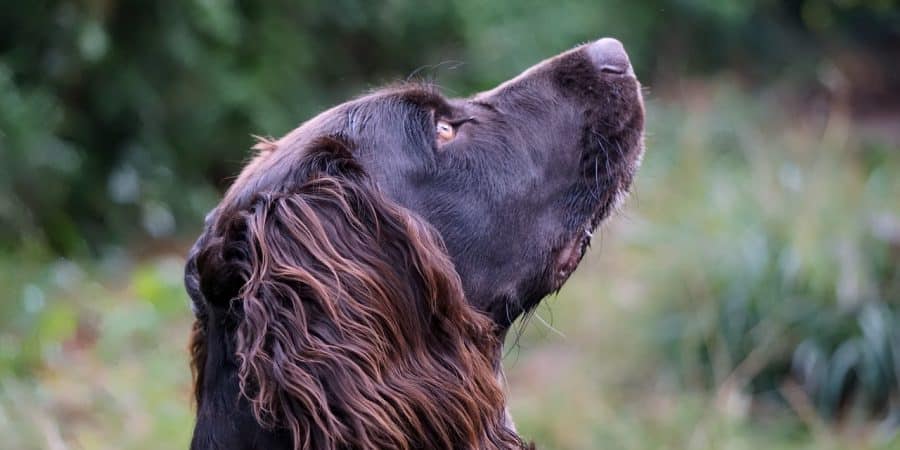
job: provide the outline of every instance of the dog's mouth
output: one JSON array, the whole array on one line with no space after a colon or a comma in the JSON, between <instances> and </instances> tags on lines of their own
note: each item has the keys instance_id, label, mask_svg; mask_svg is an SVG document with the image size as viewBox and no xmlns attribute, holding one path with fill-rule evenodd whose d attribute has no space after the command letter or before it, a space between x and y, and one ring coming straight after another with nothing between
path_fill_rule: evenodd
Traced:
<instances>
[{"instance_id":1,"label":"dog's mouth","mask_svg":"<svg viewBox=\"0 0 900 450\"><path fill-rule=\"evenodd\" d=\"M631 146L625 152L618 155L620 159L603 164L607 169L604 177L608 181L596 185L589 189L591 197L597 199L592 213L582 223L567 234L568 238L562 240L563 244L553 253L556 257L552 268L551 279L551 291L558 291L579 265L591 243L594 234L603 221L609 217L621 207L628 195L633 177L636 171L640 167L644 151L643 141L639 140ZM598 176L590 170L581 169L589 178ZM591 180L588 184L595 184Z\"/></svg>"},{"instance_id":2,"label":"dog's mouth","mask_svg":"<svg viewBox=\"0 0 900 450\"><path fill-rule=\"evenodd\" d=\"M568 234L568 238L563 240L563 245L554 252L556 256L551 277L551 291L558 291L579 265L591 244L594 234L602 223L622 206L628 194L633 175L640 165L643 153L643 147L641 143L636 154L628 164L624 178L618 180L618 187L605 194L598 194L603 199L596 205L592 214L583 222Z\"/></svg>"},{"instance_id":3,"label":"dog's mouth","mask_svg":"<svg viewBox=\"0 0 900 450\"><path fill-rule=\"evenodd\" d=\"M577 267L590 246L593 235L593 229L586 225L560 249L557 257L556 266L553 276L552 289L556 290L560 289Z\"/></svg>"},{"instance_id":4,"label":"dog's mouth","mask_svg":"<svg viewBox=\"0 0 900 450\"><path fill-rule=\"evenodd\" d=\"M555 268L552 275L552 290L559 290L579 265L591 243L595 232L600 224L608 214L608 208L604 207L600 207L592 216L581 225L576 228L572 235L556 253Z\"/></svg>"}]
</instances>

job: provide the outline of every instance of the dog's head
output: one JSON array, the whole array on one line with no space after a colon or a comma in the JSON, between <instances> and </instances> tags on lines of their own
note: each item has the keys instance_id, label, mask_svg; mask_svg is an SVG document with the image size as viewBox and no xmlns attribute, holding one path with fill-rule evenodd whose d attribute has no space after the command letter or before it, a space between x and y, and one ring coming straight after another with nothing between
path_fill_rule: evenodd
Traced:
<instances>
[{"instance_id":1,"label":"dog's head","mask_svg":"<svg viewBox=\"0 0 900 450\"><path fill-rule=\"evenodd\" d=\"M459 99L446 98L433 86L406 84L389 87L325 111L277 141L259 143L260 154L247 166L227 194L217 211L246 208L260 192L283 191L307 181L309 174L300 170L304 155L323 138L333 137L345 142L354 159L378 188L389 198L437 229L446 246L471 304L490 315L501 330L551 292L559 288L577 266L596 226L621 203L628 191L643 151L643 107L639 86L622 45L614 39L600 39L544 61L490 91ZM208 225L213 225L217 216L214 211Z\"/></svg>"},{"instance_id":2,"label":"dog's head","mask_svg":"<svg viewBox=\"0 0 900 450\"><path fill-rule=\"evenodd\" d=\"M625 198L642 153L643 107L638 83L620 42L605 38L546 60L492 90L461 99L445 98L433 85L403 84L382 89L322 113L280 139L259 141L258 152L207 219L206 229L191 251L186 268L186 283L197 318L193 351L199 405L214 409L203 395L217 399L237 388L257 423L289 430L294 446L416 448L510 448L522 444L505 423L503 392L497 381L499 339L517 317L562 285L579 263L594 229ZM195 439L217 439L208 427L198 422ZM199 416L215 422L210 413Z\"/></svg>"}]
</instances>

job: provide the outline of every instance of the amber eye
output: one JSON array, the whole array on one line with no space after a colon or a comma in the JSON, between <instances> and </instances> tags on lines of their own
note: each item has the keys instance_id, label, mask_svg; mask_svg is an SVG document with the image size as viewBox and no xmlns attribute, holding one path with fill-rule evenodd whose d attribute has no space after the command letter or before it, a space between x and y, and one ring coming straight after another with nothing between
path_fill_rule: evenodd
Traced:
<instances>
[{"instance_id":1,"label":"amber eye","mask_svg":"<svg viewBox=\"0 0 900 450\"><path fill-rule=\"evenodd\" d=\"M444 143L448 142L454 138L456 131L453 125L448 122L443 120L439 120L436 125L436 133L439 143Z\"/></svg>"}]
</instances>

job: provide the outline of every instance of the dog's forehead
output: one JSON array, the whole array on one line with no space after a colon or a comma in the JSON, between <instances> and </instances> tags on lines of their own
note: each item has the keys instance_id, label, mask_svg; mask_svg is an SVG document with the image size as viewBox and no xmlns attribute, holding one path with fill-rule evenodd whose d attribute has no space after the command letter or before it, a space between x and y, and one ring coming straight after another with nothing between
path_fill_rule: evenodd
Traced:
<instances>
[{"instance_id":1,"label":"dog's forehead","mask_svg":"<svg viewBox=\"0 0 900 450\"><path fill-rule=\"evenodd\" d=\"M383 115L385 108L391 109L394 114L399 113L398 108L410 108L408 112L423 111L436 111L443 114L449 107L448 101L441 92L438 86L429 83L409 82L390 84L343 104L336 109L345 114L354 113ZM400 117L384 117L390 120L400 119Z\"/></svg>"},{"instance_id":2,"label":"dog's forehead","mask_svg":"<svg viewBox=\"0 0 900 450\"><path fill-rule=\"evenodd\" d=\"M327 136L337 136L355 143L372 143L379 136L387 136L384 130L399 126L407 127L411 113L437 111L450 107L437 88L426 84L404 83L386 87L330 108L302 123L298 127L276 140L263 139L254 147L258 152L243 169L227 192L223 203L240 207L245 205L252 196L259 192L276 188L283 185L294 176L297 165L302 160L301 156L317 139Z\"/></svg>"}]
</instances>

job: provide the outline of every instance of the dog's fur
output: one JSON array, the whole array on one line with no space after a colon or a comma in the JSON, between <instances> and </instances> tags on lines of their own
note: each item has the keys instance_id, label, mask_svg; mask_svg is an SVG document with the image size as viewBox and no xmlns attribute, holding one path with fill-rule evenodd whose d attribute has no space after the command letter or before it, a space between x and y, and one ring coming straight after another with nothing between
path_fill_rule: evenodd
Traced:
<instances>
[{"instance_id":1,"label":"dog's fur","mask_svg":"<svg viewBox=\"0 0 900 450\"><path fill-rule=\"evenodd\" d=\"M328 110L277 141L261 140L258 154L245 168L216 209L207 217L206 229L191 251L186 268L186 283L196 317L191 347L198 414L192 449L377 449L505 449L526 447L506 419L504 394L499 379L501 341L512 321L535 306L548 293L559 288L580 260L591 232L628 190L642 151L643 110L637 82L631 74L600 74L580 47L542 63L496 89L464 100L447 100L432 86L398 84ZM457 136L449 142L439 142L434 131L437 119L455 124Z\"/></svg>"}]
</instances>

